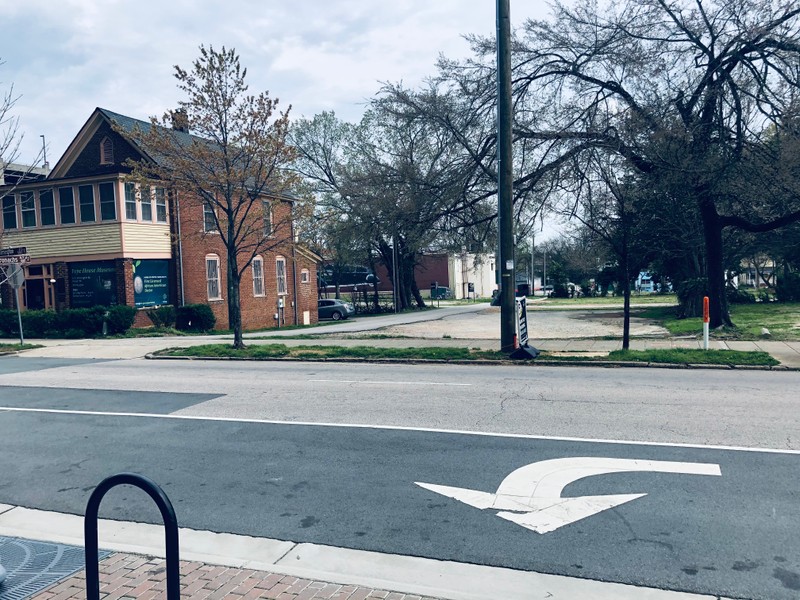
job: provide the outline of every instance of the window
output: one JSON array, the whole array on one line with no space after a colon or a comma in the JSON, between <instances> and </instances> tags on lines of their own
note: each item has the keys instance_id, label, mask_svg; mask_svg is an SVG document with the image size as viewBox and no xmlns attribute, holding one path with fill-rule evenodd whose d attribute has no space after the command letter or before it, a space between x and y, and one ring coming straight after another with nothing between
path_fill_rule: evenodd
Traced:
<instances>
[{"instance_id":1,"label":"window","mask_svg":"<svg viewBox=\"0 0 800 600\"><path fill-rule=\"evenodd\" d=\"M310 281L310 274L308 270L304 268L301 272L301 283L309 283Z\"/></svg>"},{"instance_id":2,"label":"window","mask_svg":"<svg viewBox=\"0 0 800 600\"><path fill-rule=\"evenodd\" d=\"M156 217L156 221L160 223L167 223L167 210L165 189L160 187L156 187L155 190Z\"/></svg>"},{"instance_id":3,"label":"window","mask_svg":"<svg viewBox=\"0 0 800 600\"><path fill-rule=\"evenodd\" d=\"M262 201L263 213L263 233L264 237L269 237L272 233L273 222L272 221L272 207L270 201Z\"/></svg>"},{"instance_id":4,"label":"window","mask_svg":"<svg viewBox=\"0 0 800 600\"><path fill-rule=\"evenodd\" d=\"M211 255L206 257L207 288L209 300L221 300L219 269L219 257Z\"/></svg>"},{"instance_id":5,"label":"window","mask_svg":"<svg viewBox=\"0 0 800 600\"><path fill-rule=\"evenodd\" d=\"M216 225L216 221L214 208L209 202L205 202L203 206L203 226L204 224L203 232L214 232L217 230Z\"/></svg>"},{"instance_id":6,"label":"window","mask_svg":"<svg viewBox=\"0 0 800 600\"><path fill-rule=\"evenodd\" d=\"M141 217L143 221L153 221L152 208L152 199L150 186L142 185L140 187L141 209Z\"/></svg>"},{"instance_id":7,"label":"window","mask_svg":"<svg viewBox=\"0 0 800 600\"><path fill-rule=\"evenodd\" d=\"M100 164L105 165L114 163L114 154L113 141L109 137L105 137L101 142L100 147Z\"/></svg>"},{"instance_id":8,"label":"window","mask_svg":"<svg viewBox=\"0 0 800 600\"><path fill-rule=\"evenodd\" d=\"M69 187L59 188L59 202L60 220L61 224L72 224L76 222L75 217L75 205L74 201L73 188Z\"/></svg>"},{"instance_id":9,"label":"window","mask_svg":"<svg viewBox=\"0 0 800 600\"><path fill-rule=\"evenodd\" d=\"M20 202L22 221L22 227L27 228L36 227L37 222L36 215L36 210L34 194L32 191L25 191L20 194Z\"/></svg>"},{"instance_id":10,"label":"window","mask_svg":"<svg viewBox=\"0 0 800 600\"><path fill-rule=\"evenodd\" d=\"M80 219L82 223L89 222L93 222L96 220L94 199L94 189L92 185L82 185L78 187L79 191Z\"/></svg>"},{"instance_id":11,"label":"window","mask_svg":"<svg viewBox=\"0 0 800 600\"><path fill-rule=\"evenodd\" d=\"M136 221L137 217L136 196L135 184L131 182L126 182L124 187L125 191L125 214L126 220Z\"/></svg>"},{"instance_id":12,"label":"window","mask_svg":"<svg viewBox=\"0 0 800 600\"><path fill-rule=\"evenodd\" d=\"M4 229L17 229L16 198L12 193L2 198L3 214L3 223Z\"/></svg>"},{"instance_id":13,"label":"window","mask_svg":"<svg viewBox=\"0 0 800 600\"><path fill-rule=\"evenodd\" d=\"M285 259L281 257L276 259L276 268L277 290L278 295L287 295L286 276L286 272Z\"/></svg>"},{"instance_id":14,"label":"window","mask_svg":"<svg viewBox=\"0 0 800 600\"><path fill-rule=\"evenodd\" d=\"M264 288L263 265L263 261L259 256L253 259L251 266L253 278L253 292L254 296L264 296L265 294Z\"/></svg>"},{"instance_id":15,"label":"window","mask_svg":"<svg viewBox=\"0 0 800 600\"><path fill-rule=\"evenodd\" d=\"M55 225L55 209L53 191L52 189L48 189L39 191L40 214L42 226L48 226Z\"/></svg>"},{"instance_id":16,"label":"window","mask_svg":"<svg viewBox=\"0 0 800 600\"><path fill-rule=\"evenodd\" d=\"M114 182L103 182L98 185L100 200L100 208L101 220L105 221L112 220L116 220L116 209L115 186Z\"/></svg>"}]
</instances>

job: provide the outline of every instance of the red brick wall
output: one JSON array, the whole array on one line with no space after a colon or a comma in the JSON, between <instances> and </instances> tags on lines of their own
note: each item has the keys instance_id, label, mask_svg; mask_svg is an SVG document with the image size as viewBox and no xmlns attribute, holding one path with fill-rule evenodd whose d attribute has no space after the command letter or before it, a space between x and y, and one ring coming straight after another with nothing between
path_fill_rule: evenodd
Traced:
<instances>
[{"instance_id":1,"label":"red brick wall","mask_svg":"<svg viewBox=\"0 0 800 600\"><path fill-rule=\"evenodd\" d=\"M205 303L210 305L217 319L216 329L228 329L227 304L227 269L224 245L218 234L202 234L202 207L198 202L181 202L181 243L183 255L184 299L186 304ZM273 201L274 232L272 246L259 253L263 261L265 296L254 297L252 267L248 266L242 275L240 286L240 299L243 329L248 330L277 327L279 323L274 314L279 313L277 287L276 260L280 255L285 259L286 271L286 292L280 326L295 324L294 294L295 290L292 259L291 232L289 221L292 206L287 202ZM311 323L317 322L317 303L316 266L311 259L297 251L297 322L303 324L303 310L309 310ZM207 300L206 259L207 255L216 255L219 259L221 300ZM301 284L299 279L303 268L309 269L310 278L309 283Z\"/></svg>"}]
</instances>

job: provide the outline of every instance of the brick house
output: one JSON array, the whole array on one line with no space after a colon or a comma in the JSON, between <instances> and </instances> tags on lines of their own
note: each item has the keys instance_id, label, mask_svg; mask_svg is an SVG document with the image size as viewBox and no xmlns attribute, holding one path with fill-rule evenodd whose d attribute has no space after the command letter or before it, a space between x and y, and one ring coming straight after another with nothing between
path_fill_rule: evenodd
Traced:
<instances>
[{"instance_id":1,"label":"brick house","mask_svg":"<svg viewBox=\"0 0 800 600\"><path fill-rule=\"evenodd\" d=\"M124 165L127 159L138 160L145 156L123 132L137 126L145 128L151 124L98 108L94 111L47 177L0 188L2 200L1 247L25 246L32 260L25 267L26 282L17 294L22 309L56 309L121 304L139 308L136 325L150 325L143 311L155 305L209 303L217 318L217 328L228 329L226 290L226 251L219 235L208 231L203 206L162 187L141 185L125 180L131 170ZM294 242L292 215L293 198L283 194L266 194L262 199L264 235L275 237L275 246L258 255L242 276L240 291L243 329L265 328L293 324L309 324L317 322L317 265L320 257ZM3 285L3 306L11 306L14 292L8 285ZM184 130L176 130L175 135L190 135Z\"/></svg>"}]
</instances>

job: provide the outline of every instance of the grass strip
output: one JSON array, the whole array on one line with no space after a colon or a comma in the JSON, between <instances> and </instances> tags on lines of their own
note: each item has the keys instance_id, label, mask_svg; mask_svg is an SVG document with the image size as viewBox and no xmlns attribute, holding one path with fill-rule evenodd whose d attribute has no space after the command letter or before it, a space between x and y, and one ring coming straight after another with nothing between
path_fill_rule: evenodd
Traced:
<instances>
[{"instance_id":1,"label":"grass strip","mask_svg":"<svg viewBox=\"0 0 800 600\"><path fill-rule=\"evenodd\" d=\"M243 349L235 349L230 345L211 344L184 348L172 348L155 353L164 356L254 359L288 358L305 359L380 359L464 361L475 360L485 360L502 361L509 359L503 352L464 348L436 347L380 348L365 346L344 347L340 346L287 346L283 344L268 344L250 345ZM541 354L541 359L571 361L630 361L675 364L704 364L774 366L780 363L767 353L725 350L665 349L663 350L625 351L620 350L611 352L607 357L589 357Z\"/></svg>"},{"instance_id":2,"label":"grass strip","mask_svg":"<svg viewBox=\"0 0 800 600\"><path fill-rule=\"evenodd\" d=\"M380 348L365 346L344 347L340 346L288 346L281 344L250 345L242 349L234 349L231 345L212 344L183 348L173 348L155 353L161 355L195 357L222 357L250 359L283 358L296 358L300 359L317 358L401 359L412 360L502 360L508 358L501 352L477 350L462 348L423 347L419 348Z\"/></svg>"},{"instance_id":3,"label":"grass strip","mask_svg":"<svg viewBox=\"0 0 800 600\"><path fill-rule=\"evenodd\" d=\"M10 352L40 348L43 346L35 344L0 344L0 353Z\"/></svg>"},{"instance_id":4,"label":"grass strip","mask_svg":"<svg viewBox=\"0 0 800 600\"><path fill-rule=\"evenodd\" d=\"M608 358L603 360L646 362L668 364L702 364L740 366L775 366L781 363L765 352L757 351L709 350L676 348L677 349L627 350L616 350L609 353Z\"/></svg>"}]
</instances>

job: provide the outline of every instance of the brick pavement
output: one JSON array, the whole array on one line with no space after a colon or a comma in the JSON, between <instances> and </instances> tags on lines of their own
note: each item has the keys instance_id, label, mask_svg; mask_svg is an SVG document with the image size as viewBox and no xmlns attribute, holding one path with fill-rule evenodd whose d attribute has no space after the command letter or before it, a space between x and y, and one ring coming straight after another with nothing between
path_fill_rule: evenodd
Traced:
<instances>
[{"instance_id":1,"label":"brick pavement","mask_svg":"<svg viewBox=\"0 0 800 600\"><path fill-rule=\"evenodd\" d=\"M197 562L182 561L180 570L181 576L181 598L196 600L250 600L263 599L286 600L379 600L437 600L433 598L352 585L343 585L305 579L262 571L210 565ZM162 559L119 553L114 553L100 562L100 597L104 600L153 600L166 597L166 562ZM32 597L32 600L85 600L85 571L80 571L73 576L63 580Z\"/></svg>"}]
</instances>

